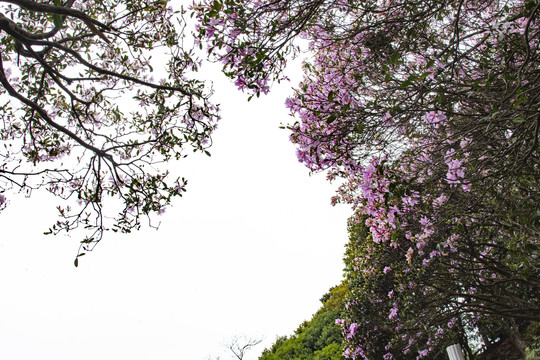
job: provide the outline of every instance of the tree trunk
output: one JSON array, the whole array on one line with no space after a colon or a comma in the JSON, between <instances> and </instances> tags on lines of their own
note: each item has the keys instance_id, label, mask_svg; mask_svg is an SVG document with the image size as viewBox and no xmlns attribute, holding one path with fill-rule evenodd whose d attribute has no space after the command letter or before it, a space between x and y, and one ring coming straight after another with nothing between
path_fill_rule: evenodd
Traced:
<instances>
[{"instance_id":1,"label":"tree trunk","mask_svg":"<svg viewBox=\"0 0 540 360\"><path fill-rule=\"evenodd\" d=\"M507 329L509 336L510 340L514 346L520 353L524 358L526 354L526 345L522 339L516 323L514 318L510 318L510 324Z\"/></svg>"}]
</instances>

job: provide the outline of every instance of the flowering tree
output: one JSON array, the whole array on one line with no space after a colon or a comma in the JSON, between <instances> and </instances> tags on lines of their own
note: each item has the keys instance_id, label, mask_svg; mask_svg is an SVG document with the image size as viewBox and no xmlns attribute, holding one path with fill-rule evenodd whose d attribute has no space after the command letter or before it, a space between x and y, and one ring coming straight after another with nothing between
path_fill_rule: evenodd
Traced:
<instances>
[{"instance_id":1,"label":"flowering tree","mask_svg":"<svg viewBox=\"0 0 540 360\"><path fill-rule=\"evenodd\" d=\"M538 1L457 0L442 1L326 1L207 1L196 6L201 43L207 41L210 55L223 62L226 73L235 79L239 88L265 94L272 80L280 80L285 59L298 51L294 38L308 39L311 60L304 64L305 79L286 104L297 121L289 126L292 141L298 146L298 159L313 171L327 171L329 180L344 179L333 202L350 203L356 211L351 221L366 227L368 235L357 240L372 243L364 246L355 268L361 283L371 291L355 292L366 299L352 299L348 318L343 319L348 351L344 354L352 358L401 358L400 351L413 349L419 358L439 350L434 342L459 323L461 330L482 331L486 343L507 335L519 351L524 352L524 342L520 335L528 325L540 321L539 245L540 229L540 156L539 152L540 104L540 11ZM381 336L381 322L363 323L363 331L351 333L351 325L360 323L365 304L378 304L383 300L389 306L378 309L386 312L386 336ZM389 302L388 294L393 288L396 299ZM405 338L407 346L396 340L396 334ZM429 345L414 348L415 342Z\"/></svg>"},{"instance_id":2,"label":"flowering tree","mask_svg":"<svg viewBox=\"0 0 540 360\"><path fill-rule=\"evenodd\" d=\"M186 76L198 68L191 50L183 48L183 20L165 0L149 1L6 0L0 2L0 94L1 110L0 139L3 145L0 154L0 210L6 205L9 192L44 188L62 199L69 200L58 207L61 218L48 232L70 231L82 225L88 232L79 252L80 256L100 241L106 229L124 232L139 228L142 217L162 212L174 196L181 196L187 183L183 178L171 179L162 163L186 156L188 150L206 152L217 120L217 108L208 101L209 94L200 81L190 79ZM105 199L117 197L123 205L110 215L104 206ZM159 66L162 78L153 79L153 66ZM150 59L157 53L159 61ZM114 209L116 203L112 202L108 207Z\"/></svg>"},{"instance_id":3,"label":"flowering tree","mask_svg":"<svg viewBox=\"0 0 540 360\"><path fill-rule=\"evenodd\" d=\"M373 241L368 227L363 222L351 221L349 227L350 239L345 257L347 281L352 295L345 307L342 318L336 322L343 330L345 345L345 354L350 357L364 357L378 359L395 357L401 359L416 359L418 355L426 353L429 347L430 359L447 359L445 348L450 345L459 341L460 322L456 324L455 318L447 317L444 326L426 327L424 318L427 312L418 301L420 297L425 297L422 286L417 285L426 272L422 271L411 271L410 266L406 261L402 261L403 254L399 248L389 247ZM431 306L439 308L441 300Z\"/></svg>"}]
</instances>

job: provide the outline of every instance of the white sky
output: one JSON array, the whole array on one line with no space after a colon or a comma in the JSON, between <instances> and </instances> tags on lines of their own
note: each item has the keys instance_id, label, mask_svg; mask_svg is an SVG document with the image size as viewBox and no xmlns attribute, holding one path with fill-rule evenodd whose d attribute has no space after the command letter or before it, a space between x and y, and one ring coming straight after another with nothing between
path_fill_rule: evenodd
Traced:
<instances>
[{"instance_id":1,"label":"white sky","mask_svg":"<svg viewBox=\"0 0 540 360\"><path fill-rule=\"evenodd\" d=\"M188 192L165 213L159 231L147 228L128 236L109 233L93 252L82 258L78 269L72 266L79 239L75 237L41 235L55 220L55 199L35 193L30 199L13 200L0 216L0 359L23 360L194 359L231 358L222 344L236 335L263 336L264 342L247 355L244 360L256 359L263 349L270 346L278 335L289 335L320 307L319 298L331 287L341 281L343 248L347 240L346 220L351 211L345 206L331 207L330 202L335 186L326 182L323 175L309 176L308 170L296 160L294 146L288 141L288 131L279 129L279 124L290 121L284 102L291 84L281 84L269 96L246 103L246 96L240 93L222 76L208 73L209 78L217 79L215 102L221 103L223 119L215 135L211 158L199 154L169 166L189 179Z\"/></svg>"}]
</instances>

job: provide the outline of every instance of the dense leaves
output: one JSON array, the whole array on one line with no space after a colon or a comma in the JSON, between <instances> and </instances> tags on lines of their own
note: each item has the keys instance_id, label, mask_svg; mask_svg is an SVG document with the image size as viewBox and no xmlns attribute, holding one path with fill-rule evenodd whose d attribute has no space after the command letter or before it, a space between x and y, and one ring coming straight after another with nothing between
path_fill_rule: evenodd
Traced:
<instances>
[{"instance_id":1,"label":"dense leaves","mask_svg":"<svg viewBox=\"0 0 540 360\"><path fill-rule=\"evenodd\" d=\"M295 360L337 360L342 359L341 340L341 332L339 328L336 324L336 320L339 316L344 305L347 288L345 284L333 288L321 299L323 305L310 321L307 321L300 325L293 336L289 337L280 337L270 349L266 349L259 359L264 360L282 360L286 359Z\"/></svg>"},{"instance_id":2,"label":"dense leaves","mask_svg":"<svg viewBox=\"0 0 540 360\"><path fill-rule=\"evenodd\" d=\"M61 218L48 232L52 233L84 227L87 234L82 243L81 253L92 248L102 238L104 229L126 232L139 228L143 217L163 212L172 199L185 191L186 179L170 177L163 163L185 157L191 150L206 152L217 120L217 108L210 103L203 83L187 77L199 68L191 50L183 46L183 22L181 13L174 12L166 0L148 1L6 0L0 2L0 106L2 120L0 124L0 210L6 205L9 192L17 191L29 193L34 189L44 188L64 200L58 208ZM107 198L116 198L122 201L110 202Z\"/></svg>"}]
</instances>

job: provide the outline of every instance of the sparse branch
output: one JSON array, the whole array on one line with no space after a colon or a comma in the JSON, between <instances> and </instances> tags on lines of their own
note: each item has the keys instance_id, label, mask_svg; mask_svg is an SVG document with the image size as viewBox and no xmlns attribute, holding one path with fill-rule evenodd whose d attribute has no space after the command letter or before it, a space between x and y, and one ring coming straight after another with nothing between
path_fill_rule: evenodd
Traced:
<instances>
[{"instance_id":1,"label":"sparse branch","mask_svg":"<svg viewBox=\"0 0 540 360\"><path fill-rule=\"evenodd\" d=\"M238 360L243 360L246 353L252 348L256 346L262 342L262 339L258 338L250 338L243 336L239 337L237 336L232 339L226 346L233 354Z\"/></svg>"}]
</instances>

